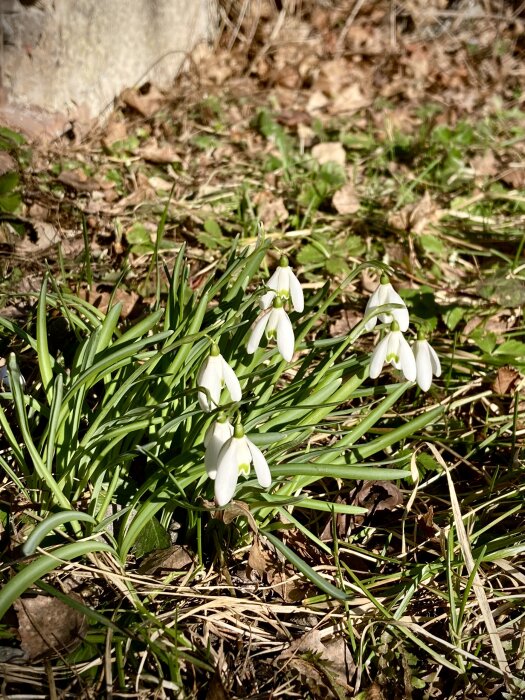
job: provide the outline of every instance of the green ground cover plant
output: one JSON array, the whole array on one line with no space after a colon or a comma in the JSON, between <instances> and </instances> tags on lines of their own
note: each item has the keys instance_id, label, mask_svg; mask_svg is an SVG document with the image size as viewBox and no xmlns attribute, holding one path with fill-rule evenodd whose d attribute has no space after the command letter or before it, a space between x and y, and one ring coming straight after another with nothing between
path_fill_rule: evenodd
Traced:
<instances>
[{"instance_id":1,"label":"green ground cover plant","mask_svg":"<svg viewBox=\"0 0 525 700\"><path fill-rule=\"evenodd\" d=\"M51 697L194 697L515 698L523 695L523 491L524 378L523 151L519 16L505 19L509 4L491 16L472 18L450 3L439 26L455 19L455 29L434 39L404 4L363 3L352 23L329 1L322 8L277 12L274 25L236 16L232 43L196 60L194 67L162 101L146 88L118 105L107 126L80 141L38 149L10 130L0 130L0 152L9 156L9 173L0 177L1 266L0 366L0 536L2 563L0 671L6 693L47 693ZM274 310L270 281L285 256L303 288L304 308L286 288ZM308 42L280 42L287 19L308 30ZM427 364L422 376L407 354L399 332ZM235 449L234 469L218 468L225 445ZM54 245L40 249L43 223L55 230ZM379 292L385 272L400 298ZM283 312L291 323L279 340ZM256 323L268 323L259 338L253 335Z\"/></svg>"}]
</instances>

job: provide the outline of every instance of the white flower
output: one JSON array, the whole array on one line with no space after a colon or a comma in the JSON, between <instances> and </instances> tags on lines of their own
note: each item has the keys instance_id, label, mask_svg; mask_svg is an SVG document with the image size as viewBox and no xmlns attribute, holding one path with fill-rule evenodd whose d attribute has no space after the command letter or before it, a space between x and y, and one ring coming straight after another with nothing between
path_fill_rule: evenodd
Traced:
<instances>
[{"instance_id":1,"label":"white flower","mask_svg":"<svg viewBox=\"0 0 525 700\"><path fill-rule=\"evenodd\" d=\"M251 464L253 464L260 487L267 488L271 485L271 474L266 459L260 450L245 435L242 425L238 424L235 427L233 436L228 439L220 451L217 462L215 482L215 499L219 507L226 505L233 497L238 480L239 474L249 475Z\"/></svg>"},{"instance_id":2,"label":"white flower","mask_svg":"<svg viewBox=\"0 0 525 700\"><path fill-rule=\"evenodd\" d=\"M271 276L266 285L270 290L261 297L259 302L262 309L268 309L271 305L274 298L278 295L284 300L291 300L292 308L297 312L302 312L304 309L304 298L302 288L298 279L289 265L286 256L282 256L278 267Z\"/></svg>"},{"instance_id":3,"label":"white flower","mask_svg":"<svg viewBox=\"0 0 525 700\"><path fill-rule=\"evenodd\" d=\"M291 361L294 351L295 341L293 329L291 322L283 306L283 302L278 295L273 299L273 305L271 309L263 311L253 325L252 330L247 346L247 352L252 355L259 346L262 337L265 332L268 339L272 338L276 338L278 349L283 358L287 361Z\"/></svg>"},{"instance_id":4,"label":"white flower","mask_svg":"<svg viewBox=\"0 0 525 700\"><path fill-rule=\"evenodd\" d=\"M403 333L408 329L409 321L409 316L408 311L404 302L389 282L387 276L382 276L380 284L370 297L366 306L365 315L377 308L386 304L397 304L402 305L402 308L393 309L388 312L378 314L373 317L366 323L365 327L366 331L370 331L375 327L378 317L382 323L390 323L394 320L399 324L399 328Z\"/></svg>"},{"instance_id":5,"label":"white flower","mask_svg":"<svg viewBox=\"0 0 525 700\"><path fill-rule=\"evenodd\" d=\"M370 366L369 376L373 379L378 377L383 367L385 361L392 364L397 369L401 369L406 379L413 382L417 377L416 362L413 352L400 330L398 322L394 321L391 325L390 331L378 344L373 351Z\"/></svg>"},{"instance_id":6,"label":"white flower","mask_svg":"<svg viewBox=\"0 0 525 700\"><path fill-rule=\"evenodd\" d=\"M205 465L208 476L212 479L216 478L218 458L221 450L224 445L234 434L234 428L228 419L221 413L217 419L211 424L207 430L204 438L205 454Z\"/></svg>"},{"instance_id":7,"label":"white flower","mask_svg":"<svg viewBox=\"0 0 525 700\"><path fill-rule=\"evenodd\" d=\"M441 373L441 367L439 359L437 355L426 339L419 337L415 342L412 347L416 363L417 383L423 391L428 391L432 383L432 376L440 377Z\"/></svg>"},{"instance_id":8,"label":"white flower","mask_svg":"<svg viewBox=\"0 0 525 700\"><path fill-rule=\"evenodd\" d=\"M203 411L209 412L219 405L221 393L224 386L227 388L233 401L240 401L242 397L242 391L238 380L233 370L224 359L220 353L218 347L214 344L210 354L201 367L197 378L198 394L199 403ZM208 393L201 391L201 389L206 389Z\"/></svg>"}]
</instances>

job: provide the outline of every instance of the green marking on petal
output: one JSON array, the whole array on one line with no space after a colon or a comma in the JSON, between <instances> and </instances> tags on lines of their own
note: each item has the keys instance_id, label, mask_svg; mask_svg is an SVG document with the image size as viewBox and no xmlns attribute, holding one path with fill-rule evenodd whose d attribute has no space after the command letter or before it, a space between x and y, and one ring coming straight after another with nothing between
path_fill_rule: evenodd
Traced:
<instances>
[{"instance_id":1,"label":"green marking on petal","mask_svg":"<svg viewBox=\"0 0 525 700\"><path fill-rule=\"evenodd\" d=\"M241 464L239 464L238 469L238 473L244 475L242 476L248 477L250 473L250 465L245 463Z\"/></svg>"},{"instance_id":2,"label":"green marking on petal","mask_svg":"<svg viewBox=\"0 0 525 700\"><path fill-rule=\"evenodd\" d=\"M393 361L397 363L399 362L399 356L394 353L391 353L387 355L386 360L387 362L392 363Z\"/></svg>"}]
</instances>

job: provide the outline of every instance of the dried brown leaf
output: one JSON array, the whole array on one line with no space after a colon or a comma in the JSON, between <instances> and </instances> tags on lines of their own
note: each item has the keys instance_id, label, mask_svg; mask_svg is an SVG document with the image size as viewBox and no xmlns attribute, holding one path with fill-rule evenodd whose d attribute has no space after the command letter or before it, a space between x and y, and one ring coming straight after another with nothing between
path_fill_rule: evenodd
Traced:
<instances>
[{"instance_id":1,"label":"dried brown leaf","mask_svg":"<svg viewBox=\"0 0 525 700\"><path fill-rule=\"evenodd\" d=\"M63 171L57 177L58 181L80 192L91 192L99 188L99 184L93 179L88 177L84 171L80 168L75 170Z\"/></svg>"},{"instance_id":2,"label":"dried brown leaf","mask_svg":"<svg viewBox=\"0 0 525 700\"><path fill-rule=\"evenodd\" d=\"M514 392L521 378L520 373L514 368L509 366L499 367L495 378L492 384L492 389L494 393L502 395L511 394Z\"/></svg>"},{"instance_id":3,"label":"dried brown leaf","mask_svg":"<svg viewBox=\"0 0 525 700\"><path fill-rule=\"evenodd\" d=\"M346 160L346 153L343 145L339 142L326 142L324 143L319 143L313 147L311 153L313 158L318 161L319 164L324 164L330 162L335 162L344 167Z\"/></svg>"},{"instance_id":4,"label":"dried brown leaf","mask_svg":"<svg viewBox=\"0 0 525 700\"><path fill-rule=\"evenodd\" d=\"M112 146L117 142L125 140L128 136L126 122L114 119L110 119L105 131L105 134L102 139L102 144L106 149L111 150Z\"/></svg>"},{"instance_id":5,"label":"dried brown leaf","mask_svg":"<svg viewBox=\"0 0 525 700\"><path fill-rule=\"evenodd\" d=\"M316 115L325 108L329 104L329 100L323 92L317 90L312 92L309 97L306 108L309 113Z\"/></svg>"},{"instance_id":6,"label":"dried brown leaf","mask_svg":"<svg viewBox=\"0 0 525 700\"><path fill-rule=\"evenodd\" d=\"M165 144L161 146L156 142L151 141L138 150L138 154L145 160L157 164L170 164L176 162L180 162L180 158L174 146L170 144Z\"/></svg>"},{"instance_id":7,"label":"dried brown leaf","mask_svg":"<svg viewBox=\"0 0 525 700\"><path fill-rule=\"evenodd\" d=\"M215 671L214 675L209 684L207 689L206 696L206 700L227 700L230 696L227 692L222 681L221 675L218 666Z\"/></svg>"},{"instance_id":8,"label":"dried brown leaf","mask_svg":"<svg viewBox=\"0 0 525 700\"><path fill-rule=\"evenodd\" d=\"M194 560L192 553L185 547L181 545L175 545L165 549L154 551L146 556L139 569L139 574L152 575L159 570L166 571L174 570L179 571L192 564Z\"/></svg>"},{"instance_id":9,"label":"dried brown leaf","mask_svg":"<svg viewBox=\"0 0 525 700\"><path fill-rule=\"evenodd\" d=\"M369 513L384 510L392 510L397 506L402 503L402 495L400 490L394 483L387 481L365 481L355 496L355 504L367 508Z\"/></svg>"},{"instance_id":10,"label":"dried brown leaf","mask_svg":"<svg viewBox=\"0 0 525 700\"><path fill-rule=\"evenodd\" d=\"M289 215L288 211L282 198L274 196L273 192L267 191L262 191L255 194L253 200L257 207L258 217L268 231L275 226L287 220Z\"/></svg>"},{"instance_id":11,"label":"dried brown leaf","mask_svg":"<svg viewBox=\"0 0 525 700\"><path fill-rule=\"evenodd\" d=\"M21 598L13 604L18 618L21 647L29 661L61 655L69 653L79 645L87 630L86 617L68 605L53 597L39 595L34 597ZM71 592L69 597L75 597Z\"/></svg>"},{"instance_id":12,"label":"dried brown leaf","mask_svg":"<svg viewBox=\"0 0 525 700\"><path fill-rule=\"evenodd\" d=\"M360 201L355 191L352 183L348 182L334 194L332 201L332 205L339 214L352 214L357 212L360 207Z\"/></svg>"},{"instance_id":13,"label":"dried brown leaf","mask_svg":"<svg viewBox=\"0 0 525 700\"><path fill-rule=\"evenodd\" d=\"M481 177L491 177L497 174L498 168L498 162L492 150L488 148L484 153L476 156L471 161L471 165L475 172L476 176Z\"/></svg>"},{"instance_id":14,"label":"dried brown leaf","mask_svg":"<svg viewBox=\"0 0 525 700\"><path fill-rule=\"evenodd\" d=\"M11 155L4 151L0 151L0 176L8 172L13 171L17 169L17 164L15 160Z\"/></svg>"},{"instance_id":15,"label":"dried brown leaf","mask_svg":"<svg viewBox=\"0 0 525 700\"><path fill-rule=\"evenodd\" d=\"M36 234L36 240L32 240L27 236L18 242L15 248L17 254L24 255L30 255L42 252L57 244L61 239L60 233L54 225L48 222L36 220L37 221L31 221L33 230Z\"/></svg>"},{"instance_id":16,"label":"dried brown leaf","mask_svg":"<svg viewBox=\"0 0 525 700\"><path fill-rule=\"evenodd\" d=\"M149 184L154 190L159 191L166 192L171 190L173 183L166 180L161 177L157 176L153 176L148 179Z\"/></svg>"},{"instance_id":17,"label":"dried brown leaf","mask_svg":"<svg viewBox=\"0 0 525 700\"><path fill-rule=\"evenodd\" d=\"M258 533L258 526L248 506L242 502L232 501L222 512L223 520L225 524L229 524L235 520L236 518L241 516L246 518L250 527L254 533Z\"/></svg>"},{"instance_id":18,"label":"dried brown leaf","mask_svg":"<svg viewBox=\"0 0 525 700\"><path fill-rule=\"evenodd\" d=\"M370 105L372 100L364 95L359 84L355 82L338 93L329 107L329 111L333 114L352 113Z\"/></svg>"},{"instance_id":19,"label":"dried brown leaf","mask_svg":"<svg viewBox=\"0 0 525 700\"><path fill-rule=\"evenodd\" d=\"M129 88L123 91L120 97L125 104L133 109L146 118L150 117L157 112L164 102L165 98L159 90L152 85L146 94L138 93L135 89Z\"/></svg>"},{"instance_id":20,"label":"dried brown leaf","mask_svg":"<svg viewBox=\"0 0 525 700\"><path fill-rule=\"evenodd\" d=\"M510 169L504 172L500 175L500 179L514 189L523 189L525 186L525 167L521 166Z\"/></svg>"},{"instance_id":21,"label":"dried brown leaf","mask_svg":"<svg viewBox=\"0 0 525 700\"><path fill-rule=\"evenodd\" d=\"M333 637L323 641L324 637L318 629L312 629L300 638L293 641L281 654L279 659L285 659L309 652L319 656L326 663L326 667L330 674L336 682L344 687L348 687L348 675L353 675L355 668L349 649L342 636Z\"/></svg>"},{"instance_id":22,"label":"dried brown leaf","mask_svg":"<svg viewBox=\"0 0 525 700\"><path fill-rule=\"evenodd\" d=\"M265 554L257 538L255 538L249 553L248 562L248 566L255 571L261 576L265 573L270 557L269 553Z\"/></svg>"}]
</instances>

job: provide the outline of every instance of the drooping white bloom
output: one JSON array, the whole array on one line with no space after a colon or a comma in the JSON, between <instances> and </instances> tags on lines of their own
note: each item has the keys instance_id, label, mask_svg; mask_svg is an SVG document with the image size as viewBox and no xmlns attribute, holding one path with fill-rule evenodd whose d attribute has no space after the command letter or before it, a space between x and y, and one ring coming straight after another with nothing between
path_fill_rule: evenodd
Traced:
<instances>
[{"instance_id":1,"label":"drooping white bloom","mask_svg":"<svg viewBox=\"0 0 525 700\"><path fill-rule=\"evenodd\" d=\"M212 479L216 478L218 459L221 450L225 443L234 435L234 429L232 425L225 415L221 413L216 420L212 422L207 430L204 438L205 454L205 465L208 476Z\"/></svg>"},{"instance_id":2,"label":"drooping white bloom","mask_svg":"<svg viewBox=\"0 0 525 700\"><path fill-rule=\"evenodd\" d=\"M215 481L215 499L219 507L226 505L233 497L237 484L239 474L250 475L250 465L253 464L259 484L264 488L268 488L271 484L271 474L266 459L258 447L245 436L243 426L238 423L235 427L233 436L227 440L220 451L217 462Z\"/></svg>"},{"instance_id":3,"label":"drooping white bloom","mask_svg":"<svg viewBox=\"0 0 525 700\"><path fill-rule=\"evenodd\" d=\"M270 291L266 292L260 299L260 305L262 309L269 309L276 295L279 296L284 300L291 300L292 308L297 312L302 312L304 309L304 299L302 287L297 277L289 265L288 260L286 256L282 256L279 261L279 265L271 276L266 284Z\"/></svg>"},{"instance_id":4,"label":"drooping white bloom","mask_svg":"<svg viewBox=\"0 0 525 700\"><path fill-rule=\"evenodd\" d=\"M378 377L383 367L385 361L389 363L394 367L401 370L407 380L414 381L417 375L416 362L413 352L403 335L397 322L393 320L389 332L378 344L373 351L370 366L369 376L373 379Z\"/></svg>"},{"instance_id":5,"label":"drooping white bloom","mask_svg":"<svg viewBox=\"0 0 525 700\"><path fill-rule=\"evenodd\" d=\"M365 327L366 331L370 331L375 327L378 318L382 323L391 323L395 320L399 325L399 329L404 332L408 329L409 321L409 315L405 303L389 282L387 276L382 276L380 284L370 297L365 309L365 316L370 312L377 308L386 304L400 304L402 308L393 309L389 312L381 313L373 317L366 323Z\"/></svg>"},{"instance_id":6,"label":"drooping white bloom","mask_svg":"<svg viewBox=\"0 0 525 700\"><path fill-rule=\"evenodd\" d=\"M417 383L423 391L428 391L432 383L432 376L440 377L441 373L441 367L439 359L433 348L424 337L418 335L418 339L414 343L412 347L416 365L416 375Z\"/></svg>"},{"instance_id":7,"label":"drooping white bloom","mask_svg":"<svg viewBox=\"0 0 525 700\"><path fill-rule=\"evenodd\" d=\"M264 333L268 339L272 338L276 338L278 349L283 358L287 361L291 361L294 352L295 342L293 328L290 320L283 306L283 303L279 296L275 296L272 307L262 312L253 325L252 330L247 346L247 352L252 355L258 347Z\"/></svg>"},{"instance_id":8,"label":"drooping white bloom","mask_svg":"<svg viewBox=\"0 0 525 700\"><path fill-rule=\"evenodd\" d=\"M240 401L242 397L242 391L238 380L233 370L223 358L217 346L213 345L210 354L201 367L197 378L198 394L199 403L203 411L209 412L219 405L222 389L226 386L233 401ZM207 390L208 394L200 390L201 388Z\"/></svg>"}]
</instances>

